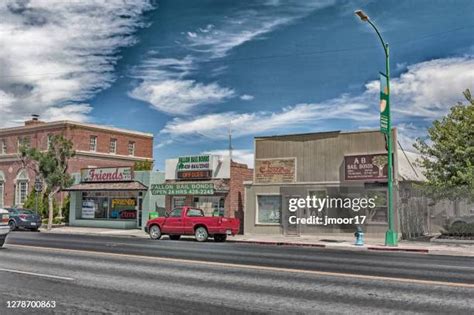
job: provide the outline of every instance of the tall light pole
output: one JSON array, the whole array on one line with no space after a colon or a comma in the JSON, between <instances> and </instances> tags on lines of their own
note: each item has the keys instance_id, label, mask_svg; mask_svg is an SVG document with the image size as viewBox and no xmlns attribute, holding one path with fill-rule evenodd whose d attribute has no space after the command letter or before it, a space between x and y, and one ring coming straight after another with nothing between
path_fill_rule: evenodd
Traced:
<instances>
[{"instance_id":1,"label":"tall light pole","mask_svg":"<svg viewBox=\"0 0 474 315\"><path fill-rule=\"evenodd\" d=\"M389 57L389 45L383 39L378 29L365 13L361 9L354 12L363 22L368 22L376 32L382 44L385 53L386 67L386 73L383 75L386 82L385 88L381 88L381 105L380 126L381 132L385 134L387 143L388 159L388 224L389 226L385 238L385 246L397 246L398 242L398 236L395 230L393 204L393 173L392 140L390 105L390 80Z\"/></svg>"}]
</instances>

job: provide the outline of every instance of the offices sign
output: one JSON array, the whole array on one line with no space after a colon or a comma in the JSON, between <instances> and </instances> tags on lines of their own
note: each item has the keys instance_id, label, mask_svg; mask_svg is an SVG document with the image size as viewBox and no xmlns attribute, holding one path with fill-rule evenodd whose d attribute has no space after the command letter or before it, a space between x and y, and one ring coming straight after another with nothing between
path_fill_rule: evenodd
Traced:
<instances>
[{"instance_id":1,"label":"offices sign","mask_svg":"<svg viewBox=\"0 0 474 315\"><path fill-rule=\"evenodd\" d=\"M210 155L200 155L196 156L187 156L179 157L178 160L177 170L179 171L183 171L206 170L210 170L211 168L211 159Z\"/></svg>"},{"instance_id":2,"label":"offices sign","mask_svg":"<svg viewBox=\"0 0 474 315\"><path fill-rule=\"evenodd\" d=\"M85 169L81 170L81 182L85 183L90 182L110 182L133 181L133 173L131 167L119 167L115 168L103 168Z\"/></svg>"},{"instance_id":3,"label":"offices sign","mask_svg":"<svg viewBox=\"0 0 474 315\"><path fill-rule=\"evenodd\" d=\"M190 171L178 171L177 174L177 178L183 180L205 179L210 179L212 176L212 171L210 170L194 170Z\"/></svg>"},{"instance_id":4,"label":"offices sign","mask_svg":"<svg viewBox=\"0 0 474 315\"><path fill-rule=\"evenodd\" d=\"M388 156L385 154L374 154L372 155L367 155L345 156L345 180L368 180L366 179L375 180L387 180L388 176Z\"/></svg>"},{"instance_id":5,"label":"offices sign","mask_svg":"<svg viewBox=\"0 0 474 315\"><path fill-rule=\"evenodd\" d=\"M288 158L284 159L255 159L255 183L290 183L295 182L296 176L296 166L296 158Z\"/></svg>"},{"instance_id":6,"label":"offices sign","mask_svg":"<svg viewBox=\"0 0 474 315\"><path fill-rule=\"evenodd\" d=\"M215 191L213 183L174 183L170 184L151 184L151 194L154 195L213 195Z\"/></svg>"}]
</instances>

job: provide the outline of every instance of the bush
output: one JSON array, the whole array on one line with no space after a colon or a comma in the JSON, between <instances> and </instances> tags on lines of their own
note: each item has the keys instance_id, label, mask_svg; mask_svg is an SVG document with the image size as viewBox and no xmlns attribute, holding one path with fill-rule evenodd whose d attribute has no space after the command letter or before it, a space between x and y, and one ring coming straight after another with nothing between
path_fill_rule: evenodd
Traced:
<instances>
[{"instance_id":1,"label":"bush","mask_svg":"<svg viewBox=\"0 0 474 315\"><path fill-rule=\"evenodd\" d=\"M62 212L64 218L64 222L68 223L69 222L69 218L70 202L70 197L68 193L67 196L64 198Z\"/></svg>"},{"instance_id":2,"label":"bush","mask_svg":"<svg viewBox=\"0 0 474 315\"><path fill-rule=\"evenodd\" d=\"M441 234L446 235L453 236L470 237L474 236L474 223L456 223L444 229L446 230L441 232L443 233Z\"/></svg>"},{"instance_id":3,"label":"bush","mask_svg":"<svg viewBox=\"0 0 474 315\"><path fill-rule=\"evenodd\" d=\"M64 222L64 218L56 217L54 218L53 219L53 224L62 224Z\"/></svg>"}]
</instances>

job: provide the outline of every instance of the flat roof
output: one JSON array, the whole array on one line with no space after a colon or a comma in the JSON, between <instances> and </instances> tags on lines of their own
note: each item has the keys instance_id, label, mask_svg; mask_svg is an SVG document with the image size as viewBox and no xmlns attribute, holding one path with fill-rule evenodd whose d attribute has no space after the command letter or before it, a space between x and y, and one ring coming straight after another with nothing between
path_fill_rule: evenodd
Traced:
<instances>
[{"instance_id":1,"label":"flat roof","mask_svg":"<svg viewBox=\"0 0 474 315\"><path fill-rule=\"evenodd\" d=\"M69 120L60 120L62 121L42 122L29 125L25 125L0 129L0 133L7 132L12 132L25 130L29 130L40 129L46 127L53 127L63 125L68 125L81 126L81 127L97 129L108 131L115 131L115 132L131 134L146 137L154 137L153 134L132 130L122 128L118 128L111 126L99 125L88 123L77 122Z\"/></svg>"},{"instance_id":2,"label":"flat roof","mask_svg":"<svg viewBox=\"0 0 474 315\"><path fill-rule=\"evenodd\" d=\"M360 129L362 130L348 131L343 131L339 130L329 131L314 132L308 133L286 134L281 135L261 136L254 137L255 140L264 139L287 138L290 137L301 137L317 135L321 135L340 134L346 134L363 133L367 133L380 132L380 130L378 129ZM397 128L392 128L395 129Z\"/></svg>"}]
</instances>

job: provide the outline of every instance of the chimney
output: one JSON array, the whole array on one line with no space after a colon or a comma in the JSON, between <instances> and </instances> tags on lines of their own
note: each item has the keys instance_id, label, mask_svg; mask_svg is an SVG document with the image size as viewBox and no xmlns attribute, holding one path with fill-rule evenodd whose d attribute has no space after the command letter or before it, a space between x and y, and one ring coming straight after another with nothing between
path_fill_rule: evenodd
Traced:
<instances>
[{"instance_id":1,"label":"chimney","mask_svg":"<svg viewBox=\"0 0 474 315\"><path fill-rule=\"evenodd\" d=\"M30 116L32 116L31 120L25 121L25 126L29 126L33 125L44 124L44 121L40 121L39 118L40 116L37 114L33 114Z\"/></svg>"}]
</instances>

